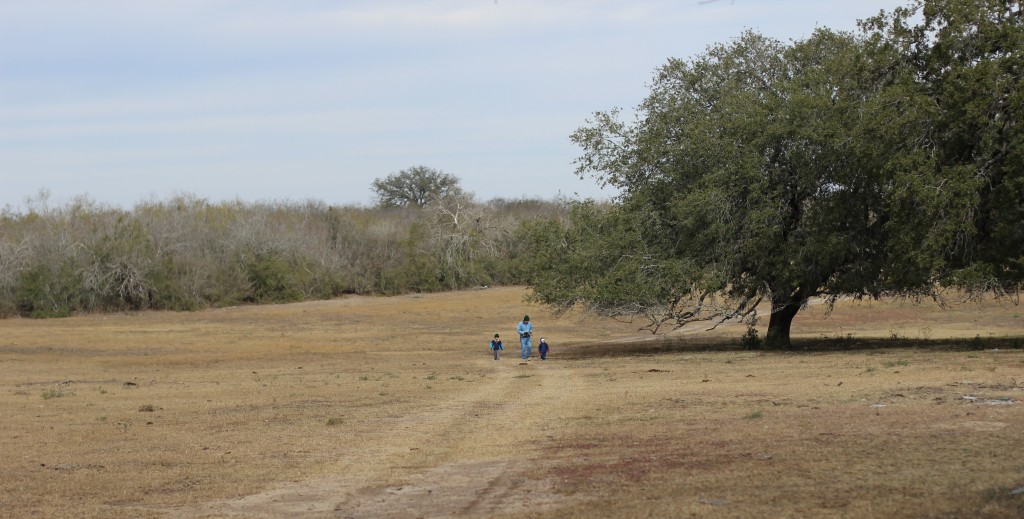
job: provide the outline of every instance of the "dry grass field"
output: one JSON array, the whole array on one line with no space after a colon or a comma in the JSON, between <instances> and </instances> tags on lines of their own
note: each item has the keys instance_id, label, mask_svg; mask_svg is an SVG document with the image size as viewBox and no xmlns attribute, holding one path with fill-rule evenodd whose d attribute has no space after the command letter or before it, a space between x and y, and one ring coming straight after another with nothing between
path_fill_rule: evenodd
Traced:
<instances>
[{"instance_id":1,"label":"dry grass field","mask_svg":"<svg viewBox=\"0 0 1024 519\"><path fill-rule=\"evenodd\" d=\"M521 287L390 298L348 297L331 301L182 313L150 312L43 320L0 320L0 517L807 517L1023 517L1024 508L1024 308L1008 303L969 304L942 310L930 305L843 302L827 320L816 306L798 316L793 335L800 352L766 353L738 349L742 327L681 333L668 340L644 340L636 325L570 315L559 318L523 302ZM552 345L551 358L520 363L513 327L525 312ZM496 331L507 341L503 359L495 363L485 345Z\"/></svg>"}]
</instances>

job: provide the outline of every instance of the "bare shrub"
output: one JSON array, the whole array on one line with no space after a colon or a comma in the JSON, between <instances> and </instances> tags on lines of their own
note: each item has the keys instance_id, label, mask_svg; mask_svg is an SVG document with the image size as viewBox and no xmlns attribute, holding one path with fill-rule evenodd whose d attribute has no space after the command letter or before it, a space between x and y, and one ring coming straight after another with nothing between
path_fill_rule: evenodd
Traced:
<instances>
[{"instance_id":1,"label":"bare shrub","mask_svg":"<svg viewBox=\"0 0 1024 519\"><path fill-rule=\"evenodd\" d=\"M0 217L0 316L21 315L40 317L63 316L79 311L159 309L189 310L212 306L325 298L346 294L423 292L517 282L516 256L521 249L519 227L523 221L560 214L561 203L530 200L475 202L470 194L457 190L425 207L336 207L317 200L214 203L186 192L163 200L144 200L128 211L98 204L82 196L63 203L54 203L46 191L27 201L21 212L5 207Z\"/></svg>"}]
</instances>

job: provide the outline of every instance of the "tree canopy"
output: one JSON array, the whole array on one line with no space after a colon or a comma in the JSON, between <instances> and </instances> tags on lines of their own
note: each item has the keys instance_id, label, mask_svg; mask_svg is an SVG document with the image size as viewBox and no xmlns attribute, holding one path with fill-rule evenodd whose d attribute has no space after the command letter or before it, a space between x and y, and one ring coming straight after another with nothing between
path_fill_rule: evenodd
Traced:
<instances>
[{"instance_id":1,"label":"tree canopy","mask_svg":"<svg viewBox=\"0 0 1024 519\"><path fill-rule=\"evenodd\" d=\"M537 301L565 309L580 303L606 315L649 317L652 330L700 321L756 317L756 306L766 300L771 308L766 344L788 348L792 318L814 296L833 303L839 296L925 295L944 285L1007 291L1020 288L1022 267L1022 158L1017 118L1020 111L1021 5L1003 0L923 0L863 22L858 35L819 28L807 39L786 44L749 31L690 60L671 59L659 69L633 123L622 122L620 110L599 112L571 137L583 150L576 172L620 189L621 195L613 204L578 203L566 224L538 224L533 230L532 289Z\"/></svg>"},{"instance_id":2,"label":"tree canopy","mask_svg":"<svg viewBox=\"0 0 1024 519\"><path fill-rule=\"evenodd\" d=\"M371 187L375 194L375 199L379 207L404 207L408 206L423 207L446 196L461 193L458 178L445 172L424 166L414 166L389 175L382 179L374 180Z\"/></svg>"}]
</instances>

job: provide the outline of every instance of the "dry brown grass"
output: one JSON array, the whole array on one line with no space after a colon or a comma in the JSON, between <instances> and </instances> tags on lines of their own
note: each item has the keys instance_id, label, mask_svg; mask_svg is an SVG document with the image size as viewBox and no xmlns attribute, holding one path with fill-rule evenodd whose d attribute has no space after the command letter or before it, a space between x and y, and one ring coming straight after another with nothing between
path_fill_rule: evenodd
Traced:
<instances>
[{"instance_id":1,"label":"dry brown grass","mask_svg":"<svg viewBox=\"0 0 1024 519\"><path fill-rule=\"evenodd\" d=\"M1024 517L1024 351L1024 324L1021 307L988 303L940 311L930 306L843 303L829 320L812 307L795 324L799 353L761 353L732 349L743 330L732 325L708 332L677 334L674 341L637 341L634 325L568 316L559 319L522 302L521 288L388 298L351 297L327 302L175 313L88 316L44 321L0 320L0 515L7 517L487 517ZM523 313L531 313L540 334L553 343L551 360L520 365L512 332ZM508 342L503 360L495 364L485 346L496 331Z\"/></svg>"}]
</instances>

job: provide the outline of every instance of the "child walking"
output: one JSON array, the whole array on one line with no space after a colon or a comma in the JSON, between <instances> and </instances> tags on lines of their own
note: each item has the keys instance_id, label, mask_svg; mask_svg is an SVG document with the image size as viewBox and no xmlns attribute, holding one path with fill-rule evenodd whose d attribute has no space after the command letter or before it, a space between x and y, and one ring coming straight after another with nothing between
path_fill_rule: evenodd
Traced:
<instances>
[{"instance_id":1,"label":"child walking","mask_svg":"<svg viewBox=\"0 0 1024 519\"><path fill-rule=\"evenodd\" d=\"M539 349L541 360L545 360L549 350L549 345L544 337L540 339Z\"/></svg>"},{"instance_id":2,"label":"child walking","mask_svg":"<svg viewBox=\"0 0 1024 519\"><path fill-rule=\"evenodd\" d=\"M493 338L490 342L489 349L493 351L495 361L500 360L500 352L503 348L503 346L499 336L500 335L496 333Z\"/></svg>"}]
</instances>

